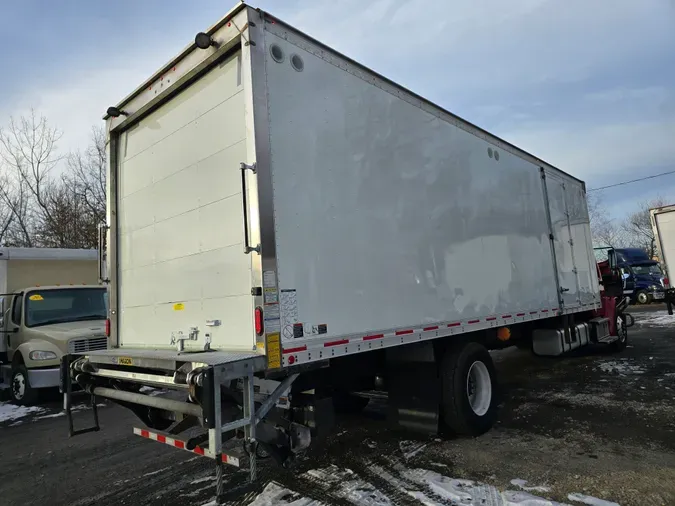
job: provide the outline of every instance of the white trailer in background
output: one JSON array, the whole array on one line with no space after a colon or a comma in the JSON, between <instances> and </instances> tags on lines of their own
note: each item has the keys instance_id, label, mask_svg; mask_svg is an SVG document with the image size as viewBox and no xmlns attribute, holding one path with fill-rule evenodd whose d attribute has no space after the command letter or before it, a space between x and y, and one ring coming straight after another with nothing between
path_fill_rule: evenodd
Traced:
<instances>
[{"instance_id":1,"label":"white trailer in background","mask_svg":"<svg viewBox=\"0 0 675 506\"><path fill-rule=\"evenodd\" d=\"M675 300L675 291L669 282L673 274L675 274L675 205L669 205L650 209L650 217L657 250L664 275L664 284L666 288L666 295L665 299L668 307L669 314L672 314L672 305Z\"/></svg>"},{"instance_id":2,"label":"white trailer in background","mask_svg":"<svg viewBox=\"0 0 675 506\"><path fill-rule=\"evenodd\" d=\"M492 427L497 411L495 372L488 350L522 339L544 354L557 355L591 341L625 346L626 337L611 318L605 318L592 247L583 182L397 85L266 13L240 4L115 107L107 109L109 175L107 239L112 350L70 356L63 364L66 396L73 380L92 394L123 402L147 425L136 434L215 459L222 479L221 462L240 464L237 456L225 453L225 443L243 431L253 479L258 445L285 463L331 427L334 409L359 409L367 403L363 390L387 390L394 421L411 428L478 435ZM169 388L183 393L182 401L137 393L139 385ZM197 435L180 436L194 425L203 428Z\"/></svg>"}]
</instances>

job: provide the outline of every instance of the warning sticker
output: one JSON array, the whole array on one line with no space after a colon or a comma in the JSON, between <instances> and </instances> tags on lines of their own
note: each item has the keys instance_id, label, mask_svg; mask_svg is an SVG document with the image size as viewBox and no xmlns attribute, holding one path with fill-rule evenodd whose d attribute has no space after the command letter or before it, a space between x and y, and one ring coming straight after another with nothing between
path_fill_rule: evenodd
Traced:
<instances>
[{"instance_id":1,"label":"warning sticker","mask_svg":"<svg viewBox=\"0 0 675 506\"><path fill-rule=\"evenodd\" d=\"M30 296L29 295L29 300L34 301L43 301L44 299L42 295L38 294L34 294Z\"/></svg>"},{"instance_id":2,"label":"warning sticker","mask_svg":"<svg viewBox=\"0 0 675 506\"><path fill-rule=\"evenodd\" d=\"M263 274L263 287L266 288L276 288L276 276L274 271L264 271Z\"/></svg>"},{"instance_id":3,"label":"warning sticker","mask_svg":"<svg viewBox=\"0 0 675 506\"><path fill-rule=\"evenodd\" d=\"M278 298L278 292L276 288L264 288L264 300L265 304L274 304L278 303L279 299Z\"/></svg>"},{"instance_id":4,"label":"warning sticker","mask_svg":"<svg viewBox=\"0 0 675 506\"><path fill-rule=\"evenodd\" d=\"M292 289L281 290L280 302L281 310L281 325L284 338L291 338L295 337L294 330L294 325L298 323L299 316L298 311L296 290Z\"/></svg>"},{"instance_id":5,"label":"warning sticker","mask_svg":"<svg viewBox=\"0 0 675 506\"><path fill-rule=\"evenodd\" d=\"M268 333L266 337L267 342L266 345L266 351L268 362L268 369L281 368L281 352L280 335L277 331L276 333Z\"/></svg>"},{"instance_id":6,"label":"warning sticker","mask_svg":"<svg viewBox=\"0 0 675 506\"><path fill-rule=\"evenodd\" d=\"M280 320L280 310L278 304L266 304L264 310L264 319L267 323L268 320Z\"/></svg>"}]
</instances>

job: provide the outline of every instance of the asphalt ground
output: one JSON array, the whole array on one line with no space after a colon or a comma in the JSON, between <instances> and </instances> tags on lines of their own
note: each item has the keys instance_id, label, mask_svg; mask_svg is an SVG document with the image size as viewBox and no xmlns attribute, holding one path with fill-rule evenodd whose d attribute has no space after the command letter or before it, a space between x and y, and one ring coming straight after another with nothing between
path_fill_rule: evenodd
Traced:
<instances>
[{"instance_id":1,"label":"asphalt ground","mask_svg":"<svg viewBox=\"0 0 675 506\"><path fill-rule=\"evenodd\" d=\"M255 486L241 489L246 480L246 470L225 469L230 504L317 504L418 505L422 504L543 505L555 502L517 502L529 493L549 500L576 505L569 495L590 496L626 506L675 505L675 316L669 318L661 306L631 309L637 322L629 331L629 347L616 355L602 347L560 359L540 358L514 348L493 353L500 377L502 403L499 420L494 429L479 438L443 440L436 438L423 438L390 428L382 415L382 404L374 402L363 416L342 418L334 435L311 448L290 471L265 462L259 464L261 478ZM53 396L31 411L0 404L0 505L157 505L200 506L212 500L214 491L214 469L210 460L132 435L132 427L140 425L132 413L111 403L103 403L99 410L102 431L70 439L58 396ZM91 422L91 410L85 407L87 399L80 396L75 421L81 427ZM258 494L278 490L273 502ZM501 494L507 490L520 490L521 496Z\"/></svg>"}]
</instances>

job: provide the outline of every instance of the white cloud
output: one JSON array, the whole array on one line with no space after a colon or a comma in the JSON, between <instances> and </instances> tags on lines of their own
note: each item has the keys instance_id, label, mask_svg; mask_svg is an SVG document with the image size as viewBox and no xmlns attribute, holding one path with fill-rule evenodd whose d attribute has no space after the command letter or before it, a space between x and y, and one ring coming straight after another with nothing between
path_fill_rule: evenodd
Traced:
<instances>
[{"instance_id":1,"label":"white cloud","mask_svg":"<svg viewBox=\"0 0 675 506\"><path fill-rule=\"evenodd\" d=\"M592 177L599 178L611 174L626 180L626 173L638 177L651 166L657 167L672 164L675 159L675 117L661 120L637 122L598 124L582 124L568 123L563 125L543 122L530 123L526 128L503 133L506 139L520 146L527 146L528 150L552 164L583 179Z\"/></svg>"}]
</instances>

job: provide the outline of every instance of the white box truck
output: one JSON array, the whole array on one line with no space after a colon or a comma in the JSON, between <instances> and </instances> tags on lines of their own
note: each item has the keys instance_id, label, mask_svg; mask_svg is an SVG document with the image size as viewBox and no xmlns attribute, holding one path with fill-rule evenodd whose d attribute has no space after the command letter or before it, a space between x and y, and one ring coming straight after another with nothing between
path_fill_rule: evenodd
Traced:
<instances>
[{"instance_id":1,"label":"white box truck","mask_svg":"<svg viewBox=\"0 0 675 506\"><path fill-rule=\"evenodd\" d=\"M415 429L478 435L492 427L497 409L495 372L488 349L530 340L535 353L557 355L586 343L611 343L620 349L627 343L621 312L626 302L608 291L613 277L608 269L601 294L592 247L583 182L429 102L262 11L240 4L106 114L109 170L107 227L111 349L66 357L63 364L66 398L74 382L91 393L119 401L132 409L147 426L133 429L138 435L213 458L220 471L222 462L239 465L239 457L224 451L226 441L242 434L254 479L256 456L264 453L286 463L330 428L335 410L358 410L367 402L366 390L387 391L393 422ZM173 389L182 400L139 394L138 385Z\"/></svg>"},{"instance_id":2,"label":"white box truck","mask_svg":"<svg viewBox=\"0 0 675 506\"><path fill-rule=\"evenodd\" d=\"M650 209L650 216L655 243L664 276L663 282L665 289L665 301L667 305L669 314L673 314L672 306L675 301L675 290L669 282L672 274L675 270L671 271L670 267L675 268L675 205L669 205Z\"/></svg>"},{"instance_id":3,"label":"white box truck","mask_svg":"<svg viewBox=\"0 0 675 506\"><path fill-rule=\"evenodd\" d=\"M97 252L93 250L34 248L0 248L0 389L9 393L13 401L20 404L31 404L38 401L38 389L58 387L61 383L59 365L64 354L107 348L105 331L107 290L98 284L97 263Z\"/></svg>"}]
</instances>

